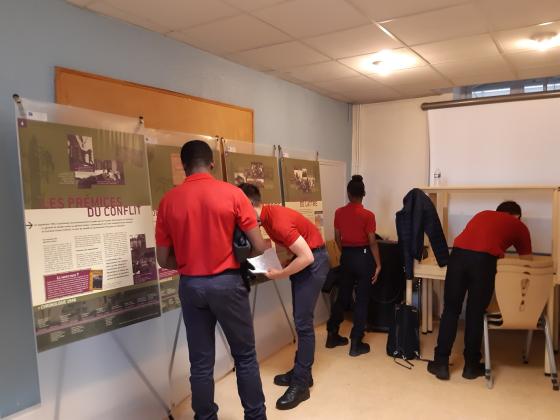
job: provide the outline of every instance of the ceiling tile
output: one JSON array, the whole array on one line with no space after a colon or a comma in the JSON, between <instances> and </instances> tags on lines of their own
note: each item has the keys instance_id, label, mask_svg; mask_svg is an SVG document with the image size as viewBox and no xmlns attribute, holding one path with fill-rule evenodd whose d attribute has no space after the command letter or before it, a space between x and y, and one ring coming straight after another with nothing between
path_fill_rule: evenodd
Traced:
<instances>
[{"instance_id":1,"label":"ceiling tile","mask_svg":"<svg viewBox=\"0 0 560 420\"><path fill-rule=\"evenodd\" d=\"M502 30L528 26L546 22L560 20L560 1L556 0L476 0L489 22L495 30Z\"/></svg>"},{"instance_id":2,"label":"ceiling tile","mask_svg":"<svg viewBox=\"0 0 560 420\"><path fill-rule=\"evenodd\" d=\"M370 23L368 19L343 0L294 0L254 12L254 15L296 37L309 37L358 26Z\"/></svg>"},{"instance_id":3,"label":"ceiling tile","mask_svg":"<svg viewBox=\"0 0 560 420\"><path fill-rule=\"evenodd\" d=\"M537 25L506 31L497 32L494 35L502 50L507 53L512 52L530 51L534 50L534 46L530 43L531 36L547 33L553 33L560 34L560 22L555 22L545 26Z\"/></svg>"},{"instance_id":4,"label":"ceiling tile","mask_svg":"<svg viewBox=\"0 0 560 420\"><path fill-rule=\"evenodd\" d=\"M385 76L373 74L373 75L368 76L385 85L392 86L397 86L411 84L423 84L432 88L446 87L450 86L449 82L434 70L428 66L421 67L401 70L393 72Z\"/></svg>"},{"instance_id":5,"label":"ceiling tile","mask_svg":"<svg viewBox=\"0 0 560 420\"><path fill-rule=\"evenodd\" d=\"M368 25L360 27L311 38L306 39L303 41L325 54L335 59L354 56L376 52L385 49L399 48L403 46L399 42L394 40L375 25Z\"/></svg>"},{"instance_id":6,"label":"ceiling tile","mask_svg":"<svg viewBox=\"0 0 560 420\"><path fill-rule=\"evenodd\" d=\"M421 13L456 5L466 2L468 0L400 0L396 1L378 0L347 0L368 16L379 22L400 17Z\"/></svg>"},{"instance_id":7,"label":"ceiling tile","mask_svg":"<svg viewBox=\"0 0 560 420\"><path fill-rule=\"evenodd\" d=\"M398 99L400 95L396 90L382 85L374 81L363 76L355 77L330 81L326 82L314 83L319 89L342 95L348 98L349 102L354 103L367 103Z\"/></svg>"},{"instance_id":8,"label":"ceiling tile","mask_svg":"<svg viewBox=\"0 0 560 420\"><path fill-rule=\"evenodd\" d=\"M379 53L375 54L370 54L338 60L344 64L363 74L372 74L376 73L376 69L370 64L374 61L378 60ZM406 64L403 64L402 69L407 68L421 67L426 65L426 63L419 59L415 54L404 48L400 48L402 49L390 50L391 53L406 60Z\"/></svg>"},{"instance_id":9,"label":"ceiling tile","mask_svg":"<svg viewBox=\"0 0 560 420\"><path fill-rule=\"evenodd\" d=\"M172 30L179 30L188 28L196 25L210 22L218 19L235 15L241 13L236 9L219 0L206 0L202 1L194 0L160 0L156 1L150 0L104 0L102 1L124 12L131 13L146 18Z\"/></svg>"},{"instance_id":10,"label":"ceiling tile","mask_svg":"<svg viewBox=\"0 0 560 420\"><path fill-rule=\"evenodd\" d=\"M560 64L555 66L541 67L534 68L528 69L522 69L518 70L518 74L521 79L528 79L548 77L560 77Z\"/></svg>"},{"instance_id":11,"label":"ceiling tile","mask_svg":"<svg viewBox=\"0 0 560 420\"><path fill-rule=\"evenodd\" d=\"M310 48L296 41L276 45L259 48L246 51L232 55L235 61L241 62L251 67L258 68L262 70L276 70L328 61L328 57L321 55Z\"/></svg>"},{"instance_id":12,"label":"ceiling tile","mask_svg":"<svg viewBox=\"0 0 560 420\"><path fill-rule=\"evenodd\" d=\"M491 36L486 34L470 37L460 38L434 43L419 45L412 48L421 55L426 60L433 64L474 58L479 58L499 55L499 52Z\"/></svg>"},{"instance_id":13,"label":"ceiling tile","mask_svg":"<svg viewBox=\"0 0 560 420\"><path fill-rule=\"evenodd\" d=\"M452 80L456 78L472 75L501 74L509 74L510 78L514 76L509 66L502 56L497 56L493 57L488 57L480 59L475 59L463 60L436 64L432 65L445 76Z\"/></svg>"},{"instance_id":14,"label":"ceiling tile","mask_svg":"<svg viewBox=\"0 0 560 420\"><path fill-rule=\"evenodd\" d=\"M223 0L227 3L233 6L241 9L247 11L252 11L270 6L287 1L288 0Z\"/></svg>"},{"instance_id":15,"label":"ceiling tile","mask_svg":"<svg viewBox=\"0 0 560 420\"><path fill-rule=\"evenodd\" d=\"M458 87L494 83L504 82L514 80L516 79L512 72L510 71L508 72L502 72L482 74L471 74L459 76L452 78L453 83Z\"/></svg>"},{"instance_id":16,"label":"ceiling tile","mask_svg":"<svg viewBox=\"0 0 560 420\"><path fill-rule=\"evenodd\" d=\"M560 46L543 52L541 51L529 51L513 54L508 54L507 58L517 70L553 66L560 65Z\"/></svg>"},{"instance_id":17,"label":"ceiling tile","mask_svg":"<svg viewBox=\"0 0 560 420\"><path fill-rule=\"evenodd\" d=\"M465 4L435 11L397 19L385 23L382 25L408 45L415 45L481 34L487 32L486 25L482 16L472 4Z\"/></svg>"},{"instance_id":18,"label":"ceiling tile","mask_svg":"<svg viewBox=\"0 0 560 420\"><path fill-rule=\"evenodd\" d=\"M379 91L373 91L371 92L365 91L363 92L357 92L350 95L350 103L357 104L366 104L382 102L391 101L401 99L404 97L398 92L394 91L389 92Z\"/></svg>"},{"instance_id":19,"label":"ceiling tile","mask_svg":"<svg viewBox=\"0 0 560 420\"><path fill-rule=\"evenodd\" d=\"M423 84L411 84L401 85L395 88L397 91L408 98L415 97L431 96L443 93L448 91L452 89L452 84L448 83L444 86L440 86L438 85L434 86Z\"/></svg>"},{"instance_id":20,"label":"ceiling tile","mask_svg":"<svg viewBox=\"0 0 560 420\"><path fill-rule=\"evenodd\" d=\"M87 6L87 9L95 12L139 26L140 26L149 30L165 34L171 30L171 28L165 26L138 15L120 10L105 2L96 1Z\"/></svg>"},{"instance_id":21,"label":"ceiling tile","mask_svg":"<svg viewBox=\"0 0 560 420\"><path fill-rule=\"evenodd\" d=\"M322 82L313 83L313 85L325 90L350 96L349 95L353 93L358 93L361 91L384 91L391 90L373 80L363 76L357 76L353 77Z\"/></svg>"},{"instance_id":22,"label":"ceiling tile","mask_svg":"<svg viewBox=\"0 0 560 420\"><path fill-rule=\"evenodd\" d=\"M289 41L290 37L271 26L249 15L239 15L189 29L169 34L169 36L194 46L217 54L234 52L251 49L263 46Z\"/></svg>"},{"instance_id":23,"label":"ceiling tile","mask_svg":"<svg viewBox=\"0 0 560 420\"><path fill-rule=\"evenodd\" d=\"M318 82L355 76L358 76L358 73L335 61L328 62L310 65L287 70L290 75L304 82Z\"/></svg>"}]
</instances>

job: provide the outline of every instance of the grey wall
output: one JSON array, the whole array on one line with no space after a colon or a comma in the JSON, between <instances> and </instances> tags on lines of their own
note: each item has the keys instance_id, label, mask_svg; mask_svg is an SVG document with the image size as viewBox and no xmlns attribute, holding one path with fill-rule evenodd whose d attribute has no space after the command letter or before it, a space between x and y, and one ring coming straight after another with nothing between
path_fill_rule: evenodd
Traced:
<instances>
[{"instance_id":1,"label":"grey wall","mask_svg":"<svg viewBox=\"0 0 560 420\"><path fill-rule=\"evenodd\" d=\"M27 269L13 105L11 95L17 93L24 97L45 101L54 101L54 66L63 66L168 89L251 108L255 110L255 136L258 143L280 144L287 148L318 150L323 158L345 160L350 168L351 150L351 121L348 106L294 85L251 70L142 29L70 6L61 0L1 0L0 5L0 227L0 263L3 273L0 280L0 417L37 402L39 391ZM49 372L54 369L51 362L64 353L41 354L42 371Z\"/></svg>"}]
</instances>

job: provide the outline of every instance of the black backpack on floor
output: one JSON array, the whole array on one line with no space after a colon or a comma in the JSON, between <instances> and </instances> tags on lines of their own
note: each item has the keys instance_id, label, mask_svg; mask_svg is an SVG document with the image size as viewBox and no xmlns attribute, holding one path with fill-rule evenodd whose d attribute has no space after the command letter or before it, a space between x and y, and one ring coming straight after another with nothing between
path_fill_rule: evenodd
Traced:
<instances>
[{"instance_id":1,"label":"black backpack on floor","mask_svg":"<svg viewBox=\"0 0 560 420\"><path fill-rule=\"evenodd\" d=\"M411 370L413 364L409 361L415 359L420 359L419 336L419 322L418 311L414 306L399 304L394 307L394 318L389 330L387 345L386 349L389 356L393 357L396 363ZM405 360L406 364L400 363L397 359Z\"/></svg>"}]
</instances>

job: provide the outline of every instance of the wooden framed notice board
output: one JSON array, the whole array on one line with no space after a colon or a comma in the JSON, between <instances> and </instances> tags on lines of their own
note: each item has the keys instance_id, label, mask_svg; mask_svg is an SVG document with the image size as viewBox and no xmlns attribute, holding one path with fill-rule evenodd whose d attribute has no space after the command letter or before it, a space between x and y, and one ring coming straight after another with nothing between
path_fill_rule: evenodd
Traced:
<instances>
[{"instance_id":1,"label":"wooden framed notice board","mask_svg":"<svg viewBox=\"0 0 560 420\"><path fill-rule=\"evenodd\" d=\"M104 112L134 117L143 116L146 127L182 132L224 137L230 139L253 142L254 138L253 127L253 110L237 106L204 99L176 92L60 67L55 68L55 99L57 103L91 109Z\"/></svg>"}]
</instances>

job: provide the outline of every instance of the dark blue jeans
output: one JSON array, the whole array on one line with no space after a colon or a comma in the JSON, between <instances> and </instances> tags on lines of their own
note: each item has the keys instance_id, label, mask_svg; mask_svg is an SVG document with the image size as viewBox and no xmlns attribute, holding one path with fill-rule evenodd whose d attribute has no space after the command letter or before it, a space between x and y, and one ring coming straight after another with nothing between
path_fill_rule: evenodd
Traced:
<instances>
[{"instance_id":1,"label":"dark blue jeans","mask_svg":"<svg viewBox=\"0 0 560 420\"><path fill-rule=\"evenodd\" d=\"M216 321L220 323L229 344L236 368L238 392L245 412L245 419L257 420L266 419L265 402L256 355L254 333L247 290L243 284L240 274L233 272L214 276L202 277L181 277L179 291L186 331L191 369L190 379L192 395L192 406L196 419L211 420L217 419L218 406L214 402L215 329Z\"/></svg>"},{"instance_id":2,"label":"dark blue jeans","mask_svg":"<svg viewBox=\"0 0 560 420\"><path fill-rule=\"evenodd\" d=\"M327 331L337 333L340 325L344 319L344 312L351 302L354 289L354 283L357 282L356 295L356 299L354 307L353 322L353 327L351 333L351 339L356 339L360 340L363 338L367 322L367 314L372 285L371 280L375 271L376 265L369 246L363 247L346 247L342 248L341 264L343 276L339 285L337 298L331 308L331 315L327 325Z\"/></svg>"},{"instance_id":3,"label":"dark blue jeans","mask_svg":"<svg viewBox=\"0 0 560 420\"><path fill-rule=\"evenodd\" d=\"M326 250L324 248L313 251L315 260L314 263L290 277L291 283L294 322L298 339L298 344L292 378L293 383L307 386L310 384L312 367L314 360L315 344L314 321L314 312L318 298L325 281L329 268L328 256Z\"/></svg>"}]
</instances>

